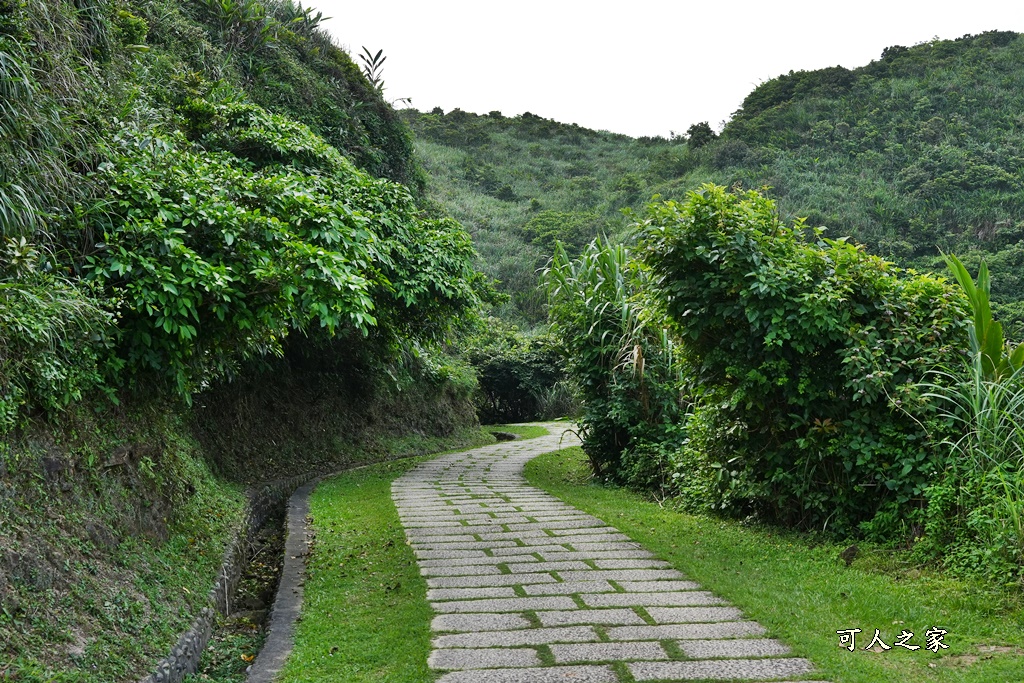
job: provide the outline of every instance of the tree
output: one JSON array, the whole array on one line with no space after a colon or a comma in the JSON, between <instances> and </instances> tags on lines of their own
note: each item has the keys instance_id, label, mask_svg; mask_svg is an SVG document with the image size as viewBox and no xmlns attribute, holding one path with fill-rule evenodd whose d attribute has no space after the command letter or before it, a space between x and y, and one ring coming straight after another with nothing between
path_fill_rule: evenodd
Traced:
<instances>
[{"instance_id":1,"label":"tree","mask_svg":"<svg viewBox=\"0 0 1024 683\"><path fill-rule=\"evenodd\" d=\"M718 136L710 126L708 121L692 124L687 130L688 145L692 149L697 149L704 146L716 140Z\"/></svg>"}]
</instances>

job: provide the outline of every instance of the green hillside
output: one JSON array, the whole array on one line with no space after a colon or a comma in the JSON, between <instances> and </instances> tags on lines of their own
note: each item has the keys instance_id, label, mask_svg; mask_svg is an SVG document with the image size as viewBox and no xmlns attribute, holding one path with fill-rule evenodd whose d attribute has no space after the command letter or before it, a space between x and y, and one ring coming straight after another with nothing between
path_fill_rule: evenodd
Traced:
<instances>
[{"instance_id":1,"label":"green hillside","mask_svg":"<svg viewBox=\"0 0 1024 683\"><path fill-rule=\"evenodd\" d=\"M1024 39L1012 32L991 32L914 46L885 48L880 59L855 70L839 67L788 74L761 84L746 98L718 138L699 125L690 126L689 135L673 140L640 140L568 126L526 115L510 118L453 112L424 114L404 111L417 137L417 149L430 176L431 196L462 220L475 236L486 273L503 280L515 303L529 301L530 272L509 255L524 252L537 264L550 254L550 240L537 243L529 226L545 209L574 215L557 217L564 240L577 244L602 231L620 235L624 221L615 210L647 201L654 192L676 200L709 180L725 186L766 187L785 215L807 217L809 225L826 225L830 237L850 236L873 252L915 268L942 270L938 250L958 252L973 269L984 254L993 272L993 295L999 312L1019 336L1024 307L1019 301L1024 291L1024 139L1020 134L1024 104ZM523 303L514 314L534 320L535 307Z\"/></svg>"},{"instance_id":2,"label":"green hillside","mask_svg":"<svg viewBox=\"0 0 1024 683\"><path fill-rule=\"evenodd\" d=\"M320 26L321 16L291 0L0 0L0 680L107 683L145 678L205 606L229 540L244 520L245 485L415 453L480 438L469 397L476 383L471 370L446 356L442 347L478 306L470 236L450 218L425 215L409 131L375 86ZM241 677L247 660L233 657ZM249 652L260 637L250 629Z\"/></svg>"},{"instance_id":3,"label":"green hillside","mask_svg":"<svg viewBox=\"0 0 1024 683\"><path fill-rule=\"evenodd\" d=\"M529 328L545 321L544 296L536 289L537 271L550 257L556 239L577 251L599 233L620 234L628 222L620 211L625 207L638 208L650 199L652 181L668 172L663 166L676 150L685 147L683 139L639 139L560 123L528 113L508 118L497 111L481 116L456 109L445 114L438 109L426 114L409 108L400 112L416 134L416 152L429 178L428 197L462 223L471 234L479 256L477 267L500 282L498 289L511 297L508 302L498 307L498 315Z\"/></svg>"},{"instance_id":4,"label":"green hillside","mask_svg":"<svg viewBox=\"0 0 1024 683\"><path fill-rule=\"evenodd\" d=\"M983 255L993 271L993 293L1004 319L1013 320L1018 338L1024 309L1020 303L1024 286L1024 144L1020 131L1024 92L1024 40L1012 32L991 32L950 41L937 41L908 48L897 46L885 48L880 59L853 71L838 67L811 72L794 72L763 84L749 94L724 130L721 140L703 150L697 167L673 182L673 187L690 189L697 180L711 179L730 185L738 182L748 187L769 186L787 214L807 217L810 224L827 226L831 237L849 236L867 245L872 252L920 269L943 270L938 251L957 252L973 270Z\"/></svg>"}]
</instances>

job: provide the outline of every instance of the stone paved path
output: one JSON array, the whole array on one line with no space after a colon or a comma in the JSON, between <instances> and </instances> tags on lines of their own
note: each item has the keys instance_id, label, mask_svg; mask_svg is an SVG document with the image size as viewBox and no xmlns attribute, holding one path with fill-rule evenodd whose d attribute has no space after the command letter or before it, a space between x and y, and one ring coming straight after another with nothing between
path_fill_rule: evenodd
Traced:
<instances>
[{"instance_id":1,"label":"stone paved path","mask_svg":"<svg viewBox=\"0 0 1024 683\"><path fill-rule=\"evenodd\" d=\"M632 681L741 680L805 679L814 669L808 660L790 656L784 643L763 637L764 628L675 570L612 527L527 484L521 475L524 463L532 457L558 449L562 425L551 425L552 436L497 444L428 461L395 481L391 492L429 588L427 597L437 615L431 624L435 635L429 665L445 673L439 683L624 683ZM575 437L566 434L561 447L578 444Z\"/></svg>"}]
</instances>

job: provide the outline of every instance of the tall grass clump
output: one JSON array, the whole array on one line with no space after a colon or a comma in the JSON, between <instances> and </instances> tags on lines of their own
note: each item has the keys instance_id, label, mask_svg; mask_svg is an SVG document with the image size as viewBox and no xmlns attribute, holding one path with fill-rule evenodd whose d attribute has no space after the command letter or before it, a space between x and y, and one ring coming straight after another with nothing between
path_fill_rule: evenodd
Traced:
<instances>
[{"instance_id":1,"label":"tall grass clump","mask_svg":"<svg viewBox=\"0 0 1024 683\"><path fill-rule=\"evenodd\" d=\"M1012 583L1020 580L1024 557L1024 366L1024 343L1013 348L1003 339L1001 323L993 321L989 304L990 281L987 266L982 262L976 284L956 256L946 256L946 262L967 295L973 314L969 323L970 360L962 365L936 369L922 386L940 414L952 427L954 436L942 440L952 455L941 477L928 491L929 503L927 533L919 552L945 558L946 563L958 570L989 575Z\"/></svg>"},{"instance_id":2,"label":"tall grass clump","mask_svg":"<svg viewBox=\"0 0 1024 683\"><path fill-rule=\"evenodd\" d=\"M649 290L648 271L632 260L626 247L595 240L575 259L570 258L562 244L557 242L554 255L544 275L548 295L552 336L559 341L568 374L578 388L583 409L579 422L585 450L596 476L647 488L664 485L665 460L682 437L677 425L683 408L680 401L680 381L675 362L676 345L657 316L652 315L644 299Z\"/></svg>"},{"instance_id":3,"label":"tall grass clump","mask_svg":"<svg viewBox=\"0 0 1024 683\"><path fill-rule=\"evenodd\" d=\"M41 410L56 412L79 400L92 389L102 386L107 372L118 369L117 360L109 358L114 316L106 305L83 289L63 279L41 273L32 273L16 279L0 275L0 436L19 424L25 416Z\"/></svg>"}]
</instances>

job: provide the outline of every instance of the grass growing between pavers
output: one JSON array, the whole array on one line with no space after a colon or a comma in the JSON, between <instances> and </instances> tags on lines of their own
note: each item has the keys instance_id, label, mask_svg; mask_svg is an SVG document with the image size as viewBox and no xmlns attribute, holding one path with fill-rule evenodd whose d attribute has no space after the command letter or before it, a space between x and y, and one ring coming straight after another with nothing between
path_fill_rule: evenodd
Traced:
<instances>
[{"instance_id":1,"label":"grass growing between pavers","mask_svg":"<svg viewBox=\"0 0 1024 683\"><path fill-rule=\"evenodd\" d=\"M889 561L887 571L878 570L878 556L867 553L848 567L837 555L845 546L816 542L803 536L690 515L662 507L630 491L593 483L581 448L573 448L538 457L526 465L526 477L533 484L616 527L712 591L736 605L769 630L769 636L781 638L791 646L795 655L807 657L819 668L816 676L840 683L1016 683L1024 680L1024 613L1018 597L919 570L897 572ZM949 631L943 640L950 647L935 654L925 650L925 633L935 626ZM838 630L860 628L853 653L839 645ZM894 645L895 637L905 630L915 634L908 644L921 646L920 650L910 651ZM890 651L865 651L877 627Z\"/></svg>"},{"instance_id":2,"label":"grass growing between pavers","mask_svg":"<svg viewBox=\"0 0 1024 683\"><path fill-rule=\"evenodd\" d=\"M420 575L412 549L406 543L404 533L390 494L391 482L429 456L365 467L338 475L322 482L309 499L315 539L307 565L303 611L296 629L295 646L281 677L282 683L344 682L349 683L423 683L437 679L426 665L430 649L430 622L433 614L426 599L426 583Z\"/></svg>"}]
</instances>

